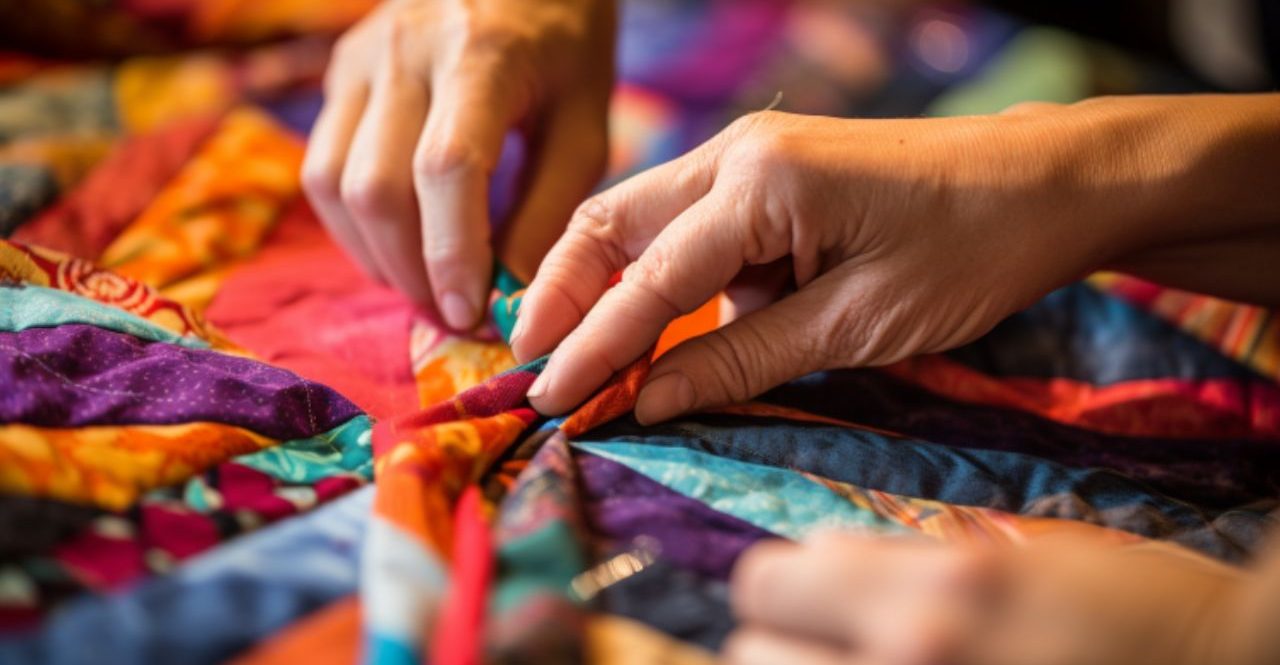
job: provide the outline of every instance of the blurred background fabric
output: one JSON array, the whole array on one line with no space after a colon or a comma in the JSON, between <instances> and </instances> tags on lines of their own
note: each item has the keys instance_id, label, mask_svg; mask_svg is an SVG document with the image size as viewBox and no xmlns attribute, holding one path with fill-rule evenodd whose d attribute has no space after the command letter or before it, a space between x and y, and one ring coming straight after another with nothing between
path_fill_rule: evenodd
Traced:
<instances>
[{"instance_id":1,"label":"blurred background fabric","mask_svg":"<svg viewBox=\"0 0 1280 665\"><path fill-rule=\"evenodd\" d=\"M434 643L430 625L469 599L447 589L462 562L493 560L493 571L462 570L488 605L484 647L490 660L706 663L732 625L725 583L735 557L753 542L835 526L961 541L1016 543L1050 532L1088 533L1110 548L1158 538L1234 563L1247 562L1276 517L1280 467L1280 329L1275 313L1103 273L1055 292L966 347L881 368L816 373L746 404L644 428L627 415L647 365L638 362L570 417L547 421L529 410L522 393L541 365L516 366L505 343L522 285L502 271L493 291L491 324L475 337L459 337L356 269L324 233L299 191L298 172L308 131L322 102L319 85L334 37L375 5L367 0L13 0L0 4L0 411L0 660L7 662L421 662ZM1023 100L1068 103L1099 94L1172 93L1269 86L1276 78L1275 2L922 3L803 0L628 0L623 5L607 184L677 156L780 94L782 111L865 118L993 113ZM715 300L669 328L655 353L720 323ZM491 207L499 217L517 191L519 156L514 147L500 167ZM492 525L489 541L460 536L471 518ZM480 518L458 508L469 487L482 494ZM1188 43L1220 43L1223 55L1189 55Z\"/></svg>"}]
</instances>

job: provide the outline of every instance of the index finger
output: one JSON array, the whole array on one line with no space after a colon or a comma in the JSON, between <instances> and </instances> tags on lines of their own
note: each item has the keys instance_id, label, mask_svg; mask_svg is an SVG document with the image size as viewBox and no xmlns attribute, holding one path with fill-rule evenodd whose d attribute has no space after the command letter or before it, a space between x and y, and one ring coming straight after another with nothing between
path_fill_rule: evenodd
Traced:
<instances>
[{"instance_id":1,"label":"index finger","mask_svg":"<svg viewBox=\"0 0 1280 665\"><path fill-rule=\"evenodd\" d=\"M578 404L607 379L649 349L672 320L699 307L726 286L744 265L747 223L734 214L740 205L729 192L714 190L696 202L667 227L626 271L618 285L606 292L556 350L528 394L531 404L544 414L559 414Z\"/></svg>"},{"instance_id":2,"label":"index finger","mask_svg":"<svg viewBox=\"0 0 1280 665\"><path fill-rule=\"evenodd\" d=\"M522 363L549 352L577 326L608 287L614 275L639 257L663 228L710 189L714 174L711 152L704 147L637 175L589 199L575 212L564 234L555 244L541 263L521 302L518 321L511 340L513 352Z\"/></svg>"}]
</instances>

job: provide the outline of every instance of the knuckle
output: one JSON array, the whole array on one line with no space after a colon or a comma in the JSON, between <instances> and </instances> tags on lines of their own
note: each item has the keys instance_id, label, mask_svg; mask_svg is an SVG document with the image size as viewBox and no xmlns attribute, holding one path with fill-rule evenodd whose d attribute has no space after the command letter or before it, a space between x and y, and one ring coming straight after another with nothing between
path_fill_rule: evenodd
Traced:
<instances>
[{"instance_id":1,"label":"knuckle","mask_svg":"<svg viewBox=\"0 0 1280 665\"><path fill-rule=\"evenodd\" d=\"M655 244L638 260L626 267L623 272L622 281L644 289L652 289L663 283L671 265L671 260L667 252L660 246Z\"/></svg>"},{"instance_id":2,"label":"knuckle","mask_svg":"<svg viewBox=\"0 0 1280 665\"><path fill-rule=\"evenodd\" d=\"M623 271L622 283L648 300L662 305L672 317L685 313L688 308L668 293L668 277L670 273L671 260L665 251L656 245L639 260L627 266Z\"/></svg>"},{"instance_id":3,"label":"knuckle","mask_svg":"<svg viewBox=\"0 0 1280 665\"><path fill-rule=\"evenodd\" d=\"M736 142L730 152L730 157L734 163L747 165L751 172L757 174L766 173L772 176L784 174L791 164L793 152L791 142L785 134L775 131L761 131L745 137Z\"/></svg>"},{"instance_id":4,"label":"knuckle","mask_svg":"<svg viewBox=\"0 0 1280 665\"><path fill-rule=\"evenodd\" d=\"M614 216L609 201L602 195L597 195L589 198L577 207L571 218L569 229L596 238L611 237L616 230L616 226L613 222Z\"/></svg>"},{"instance_id":5,"label":"knuckle","mask_svg":"<svg viewBox=\"0 0 1280 665\"><path fill-rule=\"evenodd\" d=\"M311 200L327 203L335 203L341 200L340 179L340 171L317 158L309 156L304 162L300 176L302 189Z\"/></svg>"},{"instance_id":6,"label":"knuckle","mask_svg":"<svg viewBox=\"0 0 1280 665\"><path fill-rule=\"evenodd\" d=\"M757 111L742 116L733 121L720 135L728 144L730 154L739 158L765 151L776 144L776 139L780 137L785 129L786 125L782 118L783 114L773 111Z\"/></svg>"},{"instance_id":7,"label":"knuckle","mask_svg":"<svg viewBox=\"0 0 1280 665\"><path fill-rule=\"evenodd\" d=\"M611 201L602 194L590 198L579 206L572 216L566 231L590 242L596 249L605 254L612 266L624 264L625 254L623 247L625 240Z\"/></svg>"},{"instance_id":8,"label":"knuckle","mask_svg":"<svg viewBox=\"0 0 1280 665\"><path fill-rule=\"evenodd\" d=\"M394 185L385 177L373 173L373 175L345 176L341 179L340 188L341 201L351 212L359 216L374 218L380 217L388 212L390 202L396 194Z\"/></svg>"},{"instance_id":9,"label":"knuckle","mask_svg":"<svg viewBox=\"0 0 1280 665\"><path fill-rule=\"evenodd\" d=\"M497 64L515 62L530 54L532 50L532 41L527 33L516 28L509 22L483 17L469 17L460 33L462 41L462 51L471 59Z\"/></svg>"},{"instance_id":10,"label":"knuckle","mask_svg":"<svg viewBox=\"0 0 1280 665\"><path fill-rule=\"evenodd\" d=\"M755 134L770 127L776 123L779 112L766 110L747 113L733 120L723 133L731 138L738 139Z\"/></svg>"},{"instance_id":11,"label":"knuckle","mask_svg":"<svg viewBox=\"0 0 1280 665\"><path fill-rule=\"evenodd\" d=\"M414 172L417 177L427 180L443 179L463 174L488 171L490 167L479 150L466 142L458 141L446 141L438 143L433 142L421 149L415 154L413 164Z\"/></svg>"}]
</instances>

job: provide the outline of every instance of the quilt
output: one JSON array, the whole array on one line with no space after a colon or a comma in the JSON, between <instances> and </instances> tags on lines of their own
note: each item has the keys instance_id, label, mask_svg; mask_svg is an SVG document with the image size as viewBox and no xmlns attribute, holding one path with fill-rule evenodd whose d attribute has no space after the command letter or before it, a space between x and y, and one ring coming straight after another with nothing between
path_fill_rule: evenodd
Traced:
<instances>
[{"instance_id":1,"label":"quilt","mask_svg":"<svg viewBox=\"0 0 1280 665\"><path fill-rule=\"evenodd\" d=\"M29 15L32 49L0 52L0 655L4 663L708 663L733 624L726 583L735 558L753 543L832 527L1014 545L1051 532L1085 532L1105 548L1163 539L1231 563L1245 564L1280 514L1280 321L1273 312L1103 273L1053 293L966 347L881 368L821 372L779 387L751 402L642 427L629 414L653 356L720 323L717 300L673 324L650 355L624 370L569 416L542 418L523 399L542 361L517 366L506 344L523 285L499 269L486 327L458 337L386 288L364 278L327 237L299 192L298 172L308 128L321 102L317 86L333 35L370 8L369 1L57 2ZM925 10L896 42L843 4L778 0L687 0L624 4L609 181L679 155L741 112L765 106L781 90L788 110L862 115L991 112L1022 98L1071 102L1124 80L1140 91L1170 79L1076 37L980 10ZM965 39L964 61L947 60L909 37L942 21ZM868 39L888 40L883 63L862 50ZM1038 66L1062 76L1028 76Z\"/></svg>"}]
</instances>

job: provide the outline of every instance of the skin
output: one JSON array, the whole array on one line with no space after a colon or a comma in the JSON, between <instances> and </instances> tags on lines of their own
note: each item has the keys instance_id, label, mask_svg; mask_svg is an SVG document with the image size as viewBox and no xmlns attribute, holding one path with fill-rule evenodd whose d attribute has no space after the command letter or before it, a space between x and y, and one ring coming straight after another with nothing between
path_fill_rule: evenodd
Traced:
<instances>
[{"instance_id":1,"label":"skin","mask_svg":"<svg viewBox=\"0 0 1280 665\"><path fill-rule=\"evenodd\" d=\"M421 305L438 310L449 327L465 331L478 323L488 295L494 254L487 200L489 182L509 130L523 133L531 149L522 194L496 250L504 264L527 279L562 230L573 209L598 181L605 163L607 106L612 85L615 6L608 0L390 0L339 40L325 82L325 101L309 142L302 175L304 190L331 235L370 276L392 284Z\"/></svg>"},{"instance_id":2,"label":"skin","mask_svg":"<svg viewBox=\"0 0 1280 665\"><path fill-rule=\"evenodd\" d=\"M615 372L646 352L671 320L700 306L747 270L787 270L796 289L707 335L688 341L658 359L635 409L640 422L658 422L685 412L743 401L788 380L822 369L885 365L915 354L941 351L969 342L1048 292L1098 268L1111 267L1203 293L1280 305L1280 201L1265 196L1280 165L1280 95L1101 98L1070 106L1025 105L995 116L938 119L854 120L765 112L747 116L690 153L586 200L543 263L524 297L512 348L522 361L552 351L548 366L528 393L531 403L542 413L560 414L577 405ZM609 278L620 270L621 282L609 289Z\"/></svg>"},{"instance_id":3,"label":"skin","mask_svg":"<svg viewBox=\"0 0 1280 665\"><path fill-rule=\"evenodd\" d=\"M1275 645L1264 642L1272 633L1280 582L1280 558L1272 557L1270 569L1244 570L1224 565L1168 543L1152 542L1120 547L1089 536L1042 537L1019 549L940 545L923 539L873 538L842 533L823 533L798 544L778 541L760 544L742 555L732 577L732 604L740 626L723 645L724 662L740 665L788 663L882 665L1249 665L1275 662Z\"/></svg>"},{"instance_id":4,"label":"skin","mask_svg":"<svg viewBox=\"0 0 1280 665\"><path fill-rule=\"evenodd\" d=\"M621 184L584 203L525 294L513 348L523 360L555 349L528 398L542 412L556 414L572 408L612 374L649 349L669 321L697 307L746 273L788 274L795 288L754 309L713 333L683 343L656 360L634 412L645 423L749 398L773 386L815 370L887 364L915 354L942 351L975 339L1017 309L1097 268L1111 267L1187 289L1280 306L1280 198L1269 196L1280 168L1280 95L1101 99L1066 107L1028 104L997 116L933 120L862 121L765 113L748 116L684 157ZM833 536L814 544L760 545L743 556L731 587L742 627L724 647L730 663L1053 665L1262 664L1280 657L1270 625L1280 614L1280 558L1272 557L1271 571L1236 571L1167 544L1120 548L1079 538L1008 550Z\"/></svg>"},{"instance_id":5,"label":"skin","mask_svg":"<svg viewBox=\"0 0 1280 665\"><path fill-rule=\"evenodd\" d=\"M512 345L521 361L553 353L528 398L544 414L564 413L651 346L667 323L727 289L740 316L719 330L676 347L657 361L636 405L636 417L644 423L746 399L788 380L819 369L880 365L966 343L1052 289L1104 266L1220 296L1280 306L1280 199L1271 195L1280 166L1280 95L1101 99L1070 106L1024 105L993 117L868 121L763 113L747 116L692 152L576 205L595 183L603 164L615 8L606 0L394 0L350 32L337 47L303 172L305 190L330 232L371 275L386 280L463 330L479 320L493 256L485 191L507 130L521 130L533 143L530 175L498 255L521 276L537 273L525 296ZM1280 661L1274 622L1280 615L1280 555L1262 559L1252 570L1230 568L1168 545L1117 546L1075 537L1000 549L828 534L804 543L764 543L745 553L732 576L732 601L742 627L725 643L724 658L735 663L1035 665L1258 664Z\"/></svg>"}]
</instances>

